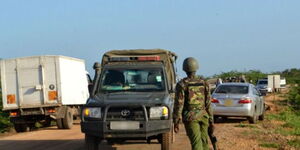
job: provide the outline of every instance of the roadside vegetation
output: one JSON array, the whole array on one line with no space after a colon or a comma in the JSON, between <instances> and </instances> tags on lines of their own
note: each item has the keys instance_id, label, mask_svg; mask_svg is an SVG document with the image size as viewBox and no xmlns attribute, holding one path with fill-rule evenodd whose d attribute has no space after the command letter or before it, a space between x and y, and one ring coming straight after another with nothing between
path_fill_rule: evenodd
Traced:
<instances>
[{"instance_id":1,"label":"roadside vegetation","mask_svg":"<svg viewBox=\"0 0 300 150\"><path fill-rule=\"evenodd\" d=\"M8 117L8 114L2 111L2 91L0 90L0 133L3 133L9 131L9 127L11 127L11 124ZM1 90L1 81L0 83L0 88Z\"/></svg>"}]
</instances>

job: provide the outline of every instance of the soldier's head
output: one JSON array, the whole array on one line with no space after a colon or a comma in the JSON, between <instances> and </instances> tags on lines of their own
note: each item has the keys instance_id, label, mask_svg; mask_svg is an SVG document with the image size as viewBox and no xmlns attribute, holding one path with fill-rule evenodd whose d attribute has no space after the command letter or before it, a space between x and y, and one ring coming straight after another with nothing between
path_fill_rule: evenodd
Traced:
<instances>
[{"instance_id":1,"label":"soldier's head","mask_svg":"<svg viewBox=\"0 0 300 150\"><path fill-rule=\"evenodd\" d=\"M196 59L192 57L189 57L185 59L183 63L183 69L188 75L191 74L195 74L198 69L199 69L199 65Z\"/></svg>"}]
</instances>

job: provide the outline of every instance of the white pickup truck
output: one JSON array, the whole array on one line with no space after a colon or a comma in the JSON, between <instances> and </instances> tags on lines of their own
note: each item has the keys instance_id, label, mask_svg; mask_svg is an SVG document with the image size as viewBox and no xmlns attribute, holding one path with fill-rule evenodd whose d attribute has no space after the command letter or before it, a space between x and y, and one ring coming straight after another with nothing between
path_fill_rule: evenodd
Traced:
<instances>
[{"instance_id":1,"label":"white pickup truck","mask_svg":"<svg viewBox=\"0 0 300 150\"><path fill-rule=\"evenodd\" d=\"M88 84L86 73L85 64L83 60L64 56L34 56L30 57L0 60L3 104L3 110L9 112L11 121L14 125L16 132L24 132L34 126L36 122L39 122L45 126L50 126L52 120L56 120L59 129L70 129L73 124L73 118L79 116L81 106L87 102L85 101L89 98Z\"/></svg>"}]
</instances>

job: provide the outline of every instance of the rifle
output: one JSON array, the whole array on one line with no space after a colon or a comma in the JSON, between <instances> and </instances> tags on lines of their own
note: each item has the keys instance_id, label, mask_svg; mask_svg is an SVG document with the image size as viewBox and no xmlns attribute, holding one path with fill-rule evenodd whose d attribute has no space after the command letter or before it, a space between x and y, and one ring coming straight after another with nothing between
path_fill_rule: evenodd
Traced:
<instances>
[{"instance_id":1,"label":"rifle","mask_svg":"<svg viewBox=\"0 0 300 150\"><path fill-rule=\"evenodd\" d=\"M213 126L209 125L208 132L209 137L213 146L213 149L216 150L217 150L217 138L213 133L214 131Z\"/></svg>"}]
</instances>

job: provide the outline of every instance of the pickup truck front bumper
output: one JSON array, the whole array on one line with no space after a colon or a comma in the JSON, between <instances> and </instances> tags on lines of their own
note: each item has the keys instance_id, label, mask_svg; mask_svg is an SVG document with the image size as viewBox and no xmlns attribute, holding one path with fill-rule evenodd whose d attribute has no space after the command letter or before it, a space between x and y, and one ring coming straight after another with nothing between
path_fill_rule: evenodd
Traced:
<instances>
[{"instance_id":1,"label":"pickup truck front bumper","mask_svg":"<svg viewBox=\"0 0 300 150\"><path fill-rule=\"evenodd\" d=\"M171 129L171 120L150 120L148 121L139 121L139 128L134 130L130 129L124 129L120 130L112 129L110 128L111 122L109 121L82 121L81 124L81 131L86 134L95 136L100 138L101 139L117 138L130 139L146 139L149 137L159 135L159 134L169 132Z\"/></svg>"}]
</instances>

